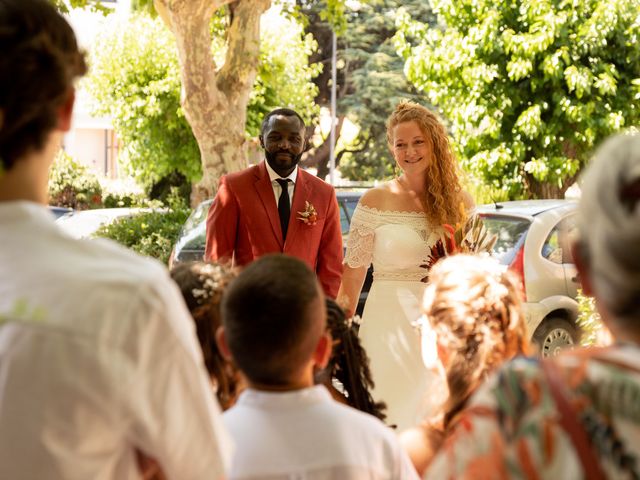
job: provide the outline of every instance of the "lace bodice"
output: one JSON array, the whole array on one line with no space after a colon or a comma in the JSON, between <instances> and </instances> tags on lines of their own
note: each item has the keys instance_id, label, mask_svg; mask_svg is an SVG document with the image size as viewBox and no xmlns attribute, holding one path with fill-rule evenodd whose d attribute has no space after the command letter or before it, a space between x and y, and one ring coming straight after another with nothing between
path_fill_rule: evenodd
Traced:
<instances>
[{"instance_id":1,"label":"lace bodice","mask_svg":"<svg viewBox=\"0 0 640 480\"><path fill-rule=\"evenodd\" d=\"M420 212L386 211L364 206L359 204L353 214L344 263L350 267L355 268L373 263L375 279L411 280L421 280L426 274L426 270L419 267L428 257L429 249L444 233L441 227L434 228L428 224L425 214Z\"/></svg>"}]
</instances>

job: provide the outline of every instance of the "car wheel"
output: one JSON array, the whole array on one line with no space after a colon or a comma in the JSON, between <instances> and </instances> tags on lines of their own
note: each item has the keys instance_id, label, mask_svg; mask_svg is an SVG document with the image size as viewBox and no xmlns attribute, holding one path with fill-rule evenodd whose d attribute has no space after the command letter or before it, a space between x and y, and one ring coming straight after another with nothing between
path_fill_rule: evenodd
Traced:
<instances>
[{"instance_id":1,"label":"car wheel","mask_svg":"<svg viewBox=\"0 0 640 480\"><path fill-rule=\"evenodd\" d=\"M578 335L575 327L567 320L563 318L552 318L554 317L543 320L534 333L533 338L534 343L537 344L540 353L543 358L557 356L563 348L570 347L578 342Z\"/></svg>"}]
</instances>

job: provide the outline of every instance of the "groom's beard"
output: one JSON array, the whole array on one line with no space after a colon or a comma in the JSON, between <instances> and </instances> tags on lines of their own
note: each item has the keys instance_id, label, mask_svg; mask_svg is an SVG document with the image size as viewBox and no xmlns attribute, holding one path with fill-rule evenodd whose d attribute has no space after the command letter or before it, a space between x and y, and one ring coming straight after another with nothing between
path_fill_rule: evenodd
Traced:
<instances>
[{"instance_id":1,"label":"groom's beard","mask_svg":"<svg viewBox=\"0 0 640 480\"><path fill-rule=\"evenodd\" d=\"M282 177L288 176L288 175L295 167L299 162L301 160L302 154L294 155L290 152L284 151L269 152L265 150L265 157L267 162L272 169ZM288 154L286 156L282 154Z\"/></svg>"}]
</instances>

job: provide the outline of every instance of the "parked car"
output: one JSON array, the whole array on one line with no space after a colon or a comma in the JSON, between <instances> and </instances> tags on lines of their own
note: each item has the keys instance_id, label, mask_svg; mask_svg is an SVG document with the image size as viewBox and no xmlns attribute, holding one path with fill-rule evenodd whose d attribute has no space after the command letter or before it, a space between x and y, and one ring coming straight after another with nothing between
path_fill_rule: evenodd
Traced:
<instances>
[{"instance_id":1,"label":"parked car","mask_svg":"<svg viewBox=\"0 0 640 480\"><path fill-rule=\"evenodd\" d=\"M544 357L556 355L562 348L578 343L580 334L576 321L578 310L576 298L579 281L570 248L571 240L576 231L575 218L578 203L566 200L534 200L506 202L479 206L477 210L489 231L499 237L493 251L500 262L520 275L525 296L524 309L528 327L534 343Z\"/></svg>"},{"instance_id":2,"label":"parked car","mask_svg":"<svg viewBox=\"0 0 640 480\"><path fill-rule=\"evenodd\" d=\"M203 260L206 240L206 219L212 200L206 200L197 206L185 223L179 235L170 260L170 267L182 262ZM353 213L360 198L364 191L348 191L338 190L336 193L340 211L340 218L343 242L345 246L348 237L350 224ZM372 280L372 269L370 268L366 277L360 297L356 313L361 316Z\"/></svg>"},{"instance_id":3,"label":"parked car","mask_svg":"<svg viewBox=\"0 0 640 480\"><path fill-rule=\"evenodd\" d=\"M60 218L60 217L73 211L71 208L55 206L49 206L48 208L50 212L54 217L56 219Z\"/></svg>"},{"instance_id":4,"label":"parked car","mask_svg":"<svg viewBox=\"0 0 640 480\"><path fill-rule=\"evenodd\" d=\"M533 342L544 357L555 355L563 348L579 342L579 331L576 324L578 312L576 298L578 283L577 272L570 253L570 239L575 229L576 202L561 200L533 200L508 202L478 206L477 211L483 218L488 230L498 236L493 254L500 262L520 275L523 280L523 289L525 296L524 311ZM173 251L171 264L203 259L206 237L206 219L212 200L207 200L197 207L185 223ZM362 191L339 191L337 193L344 246L348 237L350 221ZM357 313L361 314L372 282L372 271L370 267L359 301Z\"/></svg>"},{"instance_id":5,"label":"parked car","mask_svg":"<svg viewBox=\"0 0 640 480\"><path fill-rule=\"evenodd\" d=\"M70 212L58 218L56 222L60 227L72 236L76 238L85 238L90 237L103 225L107 225L120 218L131 217L141 213L151 211L149 208L105 208L103 209L80 210Z\"/></svg>"}]
</instances>

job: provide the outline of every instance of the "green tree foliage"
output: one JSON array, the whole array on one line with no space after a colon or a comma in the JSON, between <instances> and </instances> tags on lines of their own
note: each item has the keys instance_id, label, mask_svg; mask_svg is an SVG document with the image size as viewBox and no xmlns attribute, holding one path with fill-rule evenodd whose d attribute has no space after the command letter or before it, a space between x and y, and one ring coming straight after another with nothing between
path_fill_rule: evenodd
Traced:
<instances>
[{"instance_id":1,"label":"green tree foliage","mask_svg":"<svg viewBox=\"0 0 640 480\"><path fill-rule=\"evenodd\" d=\"M451 124L451 130L466 168L512 197L560 196L574 181L594 146L606 136L626 126L637 124L640 119L637 103L640 98L640 0L433 0L432 4L441 22L441 28L430 28L406 11L399 17L400 31L397 37L397 47L406 60L405 71L410 81L440 107Z\"/></svg>"},{"instance_id":2,"label":"green tree foliage","mask_svg":"<svg viewBox=\"0 0 640 480\"><path fill-rule=\"evenodd\" d=\"M400 99L409 99L418 100L417 93L403 74L404 61L396 54L393 39L396 32L395 19L398 8L403 6L417 18L426 19L435 19L427 3L421 0L402 1L392 0L384 0L361 5L359 9L350 13L344 40L345 47L341 54L341 58L351 71L345 79L344 93L339 102L339 111L343 113L360 128L354 144L338 153L338 161L342 175L353 180L380 180L394 175L394 163L387 146L385 121Z\"/></svg>"},{"instance_id":3,"label":"green tree foliage","mask_svg":"<svg viewBox=\"0 0 640 480\"><path fill-rule=\"evenodd\" d=\"M75 8L87 8L100 13L106 14L110 12L109 8L101 4L101 2L97 0L51 0L51 2L60 12L65 13L69 13L69 10Z\"/></svg>"},{"instance_id":4,"label":"green tree foliage","mask_svg":"<svg viewBox=\"0 0 640 480\"><path fill-rule=\"evenodd\" d=\"M382 179L393 174L393 163L390 159L385 138L385 120L399 99L415 97L415 90L403 74L403 60L396 54L392 39L396 32L395 15L398 8L403 4L422 18L433 18L427 4L417 0L402 1L394 0L372 0L356 4L352 8L343 10L345 24L337 43L337 92L338 138L345 118L356 124L360 131L352 145L338 146L336 162L344 176L354 180ZM325 20L326 2L310 0L297 0L298 9L307 21L305 29L315 37L319 47L312 60L324 65L323 72L314 80L320 91L315 101L325 108L330 108L331 80L332 26ZM318 176L323 177L328 173L329 150L329 135L304 160L306 165L318 167Z\"/></svg>"},{"instance_id":5,"label":"green tree foliage","mask_svg":"<svg viewBox=\"0 0 640 480\"><path fill-rule=\"evenodd\" d=\"M317 63L309 64L309 58L318 46L311 35L303 35L301 26L290 20L286 28L263 31L261 37L261 54L258 75L251 94L248 107L246 131L249 136L254 138L259 135L261 123L264 115L273 109L282 106L293 108L308 122L312 122L319 113L319 107L313 102L318 90L312 80L323 68Z\"/></svg>"},{"instance_id":6,"label":"green tree foliage","mask_svg":"<svg viewBox=\"0 0 640 480\"><path fill-rule=\"evenodd\" d=\"M174 37L159 18L152 18L146 15L135 15L127 21L115 25L98 36L91 56L91 73L85 85L95 102L94 113L110 116L122 145L119 159L131 175L148 188L162 179L177 172L193 183L201 177L201 165L199 148L183 112L180 102L181 81ZM317 73L319 66L308 66L308 57L315 45L311 38L303 37L300 28L295 25L283 32L264 31L258 79L251 95L246 129L248 136L257 136L263 113L279 106L289 106L296 109L308 120L317 114L317 108L313 103L315 88L310 78ZM222 36L225 30L224 17L216 17L211 30ZM213 45L214 55L224 57L223 42L218 38Z\"/></svg>"},{"instance_id":7,"label":"green tree foliage","mask_svg":"<svg viewBox=\"0 0 640 480\"><path fill-rule=\"evenodd\" d=\"M90 74L85 84L91 96L95 100L94 113L110 116L121 143L119 160L129 174L148 188L164 177L176 171L191 179L198 178L200 171L199 152L198 147L180 105L180 82L178 65L173 37L160 20L141 15L132 17L130 21L117 23L101 32L96 39L90 61Z\"/></svg>"}]
</instances>

